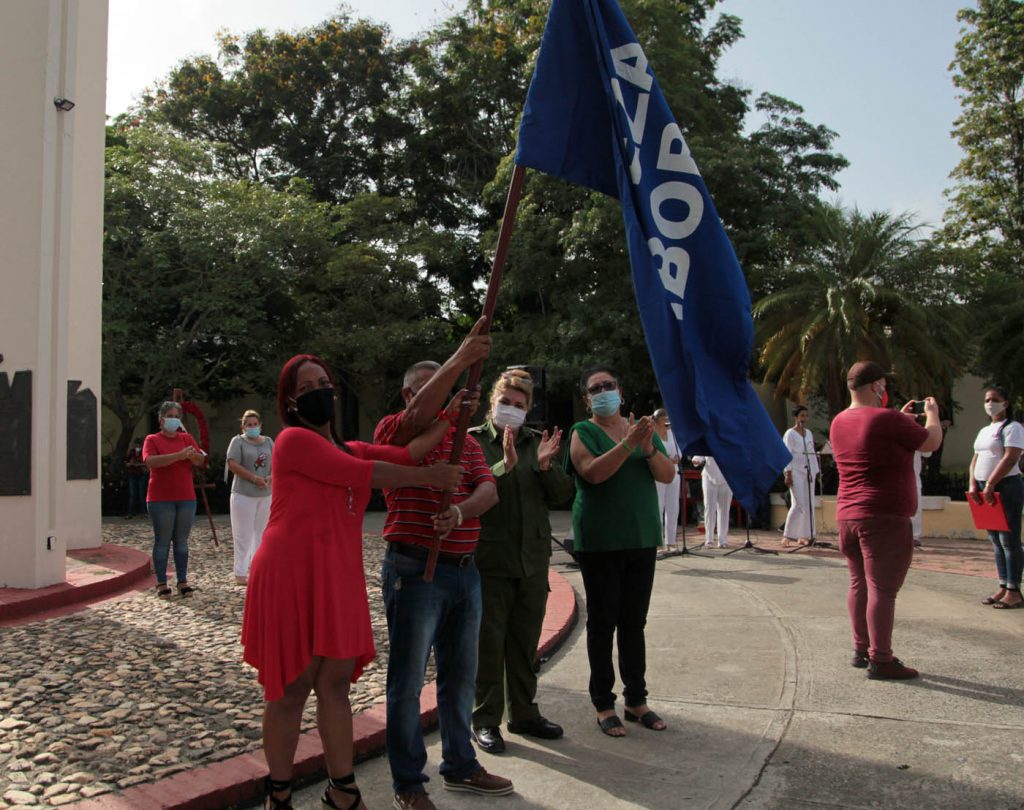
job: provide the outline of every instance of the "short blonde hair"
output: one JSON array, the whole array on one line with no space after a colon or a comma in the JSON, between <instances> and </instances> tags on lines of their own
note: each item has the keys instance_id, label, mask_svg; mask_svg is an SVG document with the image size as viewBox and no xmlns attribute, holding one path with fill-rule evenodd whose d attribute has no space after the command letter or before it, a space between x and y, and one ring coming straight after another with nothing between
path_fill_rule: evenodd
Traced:
<instances>
[{"instance_id":1,"label":"short blonde hair","mask_svg":"<svg viewBox=\"0 0 1024 810\"><path fill-rule=\"evenodd\" d=\"M495 382L490 395L491 401L510 389L519 391L527 396L527 409L532 408L534 384L531 375L523 369L511 368L502 372Z\"/></svg>"},{"instance_id":2,"label":"short blonde hair","mask_svg":"<svg viewBox=\"0 0 1024 810\"><path fill-rule=\"evenodd\" d=\"M240 425L243 432L244 432L246 418L255 417L262 424L262 419L259 413L252 409L247 409L243 414L240 421Z\"/></svg>"}]
</instances>

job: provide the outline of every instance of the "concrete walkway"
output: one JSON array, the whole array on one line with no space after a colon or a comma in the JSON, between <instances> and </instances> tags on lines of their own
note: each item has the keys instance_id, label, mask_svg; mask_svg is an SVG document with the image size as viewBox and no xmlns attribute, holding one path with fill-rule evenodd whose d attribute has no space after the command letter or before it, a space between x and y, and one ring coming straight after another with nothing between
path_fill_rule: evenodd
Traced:
<instances>
[{"instance_id":1,"label":"concrete walkway","mask_svg":"<svg viewBox=\"0 0 1024 810\"><path fill-rule=\"evenodd\" d=\"M976 577L914 568L898 600L895 646L898 656L924 673L918 681L877 683L849 665L850 643L845 603L847 573L840 559L816 552L771 556L745 551L724 558L718 549L709 557L676 557L659 562L647 633L649 703L670 723L668 732L656 733L628 724L628 738L615 740L599 733L586 693L588 671L583 620L543 672L539 700L543 713L567 728L562 741L541 742L506 734L510 750L501 756L480 755L485 768L513 779L517 790L511 797L488 799L444 791L437 773L441 746L436 732L428 736L431 798L442 808L666 808L986 808L1024 808L1024 667L1024 611L996 611L978 604L992 584ZM368 809L390 807L392 798L386 758L377 758L357 766L357 775ZM295 808L318 809L322 782L296 793ZM557 565L577 591L583 615L582 584L577 571Z\"/></svg>"}]
</instances>

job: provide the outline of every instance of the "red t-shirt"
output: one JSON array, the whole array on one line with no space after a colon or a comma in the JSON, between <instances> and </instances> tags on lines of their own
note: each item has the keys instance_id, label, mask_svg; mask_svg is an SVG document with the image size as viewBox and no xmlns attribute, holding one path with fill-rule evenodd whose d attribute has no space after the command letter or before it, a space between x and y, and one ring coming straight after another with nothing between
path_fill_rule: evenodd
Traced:
<instances>
[{"instance_id":1,"label":"red t-shirt","mask_svg":"<svg viewBox=\"0 0 1024 810\"><path fill-rule=\"evenodd\" d=\"M177 501L194 500L196 496L193 480L193 463L188 460L183 460L164 466L150 469L147 497L147 501ZM200 449L193 437L185 431L180 431L173 437L168 437L161 431L146 436L143 447L143 461L150 456L166 455L178 452L188 446Z\"/></svg>"},{"instance_id":2,"label":"red t-shirt","mask_svg":"<svg viewBox=\"0 0 1024 810\"><path fill-rule=\"evenodd\" d=\"M433 518L437 514L442 494L440 489L420 487L384 489L387 512L383 533L385 540L414 544L429 548L433 539ZM467 434L460 463L464 471L459 487L452 495L451 503L456 505L468 498L478 486L487 482L496 483L491 470L476 439ZM467 517L461 526L453 528L441 546L441 552L461 554L474 552L480 533L480 522L478 517ZM376 444L390 444L398 429L405 411L386 416L378 424L373 437ZM437 446L421 460L420 467L448 461L455 431L452 427Z\"/></svg>"},{"instance_id":3,"label":"red t-shirt","mask_svg":"<svg viewBox=\"0 0 1024 810\"><path fill-rule=\"evenodd\" d=\"M916 511L917 496L913 465L914 452L928 439L928 431L911 417L898 411L869 407L844 409L832 422L830 439L840 478L837 503L837 520L853 520L881 516L912 517Z\"/></svg>"}]
</instances>

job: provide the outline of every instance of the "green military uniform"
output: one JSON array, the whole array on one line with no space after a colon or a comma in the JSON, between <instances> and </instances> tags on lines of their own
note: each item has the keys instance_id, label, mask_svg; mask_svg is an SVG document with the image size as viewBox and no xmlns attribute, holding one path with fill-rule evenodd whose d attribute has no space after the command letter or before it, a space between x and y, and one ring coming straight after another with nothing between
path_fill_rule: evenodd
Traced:
<instances>
[{"instance_id":1,"label":"green military uniform","mask_svg":"<svg viewBox=\"0 0 1024 810\"><path fill-rule=\"evenodd\" d=\"M573 493L572 481L555 460L547 471L541 471L537 460L540 432L526 427L520 428L516 437L517 465L509 472L505 471L502 433L490 421L472 430L496 478L500 502L481 516L481 533L475 560L481 576L482 614L479 642L479 657L473 727L499 727L505 708L505 683L508 689L508 721L518 724L540 717L535 701L537 680L533 665L546 607L548 566L551 553L551 533L548 508L568 503Z\"/></svg>"}]
</instances>

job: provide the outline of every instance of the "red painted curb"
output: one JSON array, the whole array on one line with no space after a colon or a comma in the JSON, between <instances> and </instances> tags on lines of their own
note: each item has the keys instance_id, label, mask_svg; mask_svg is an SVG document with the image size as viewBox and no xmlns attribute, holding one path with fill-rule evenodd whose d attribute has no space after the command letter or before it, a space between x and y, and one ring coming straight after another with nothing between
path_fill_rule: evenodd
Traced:
<instances>
[{"instance_id":1,"label":"red painted curb","mask_svg":"<svg viewBox=\"0 0 1024 810\"><path fill-rule=\"evenodd\" d=\"M115 594L130 588L150 575L150 556L143 552L122 546L104 543L95 548L68 551L66 556L85 564L70 571L65 582L38 589L0 588L0 627L45 618L49 612L82 607L86 604Z\"/></svg>"},{"instance_id":2,"label":"red painted curb","mask_svg":"<svg viewBox=\"0 0 1024 810\"><path fill-rule=\"evenodd\" d=\"M144 808L167 810L207 810L254 801L262 796L262 782L268 770L261 750L240 755L154 782L65 806L70 810L137 810ZM578 615L575 593L567 580L556 571L549 571L549 592L544 623L538 647L538 655L548 655L562 643L573 627ZM353 717L354 756L357 763L384 751L385 704L382 700ZM293 778L298 781L325 771L323 751L318 733L314 730L300 736L293 769ZM424 684L421 696L421 722L426 731L437 725L437 705L435 683Z\"/></svg>"}]
</instances>

